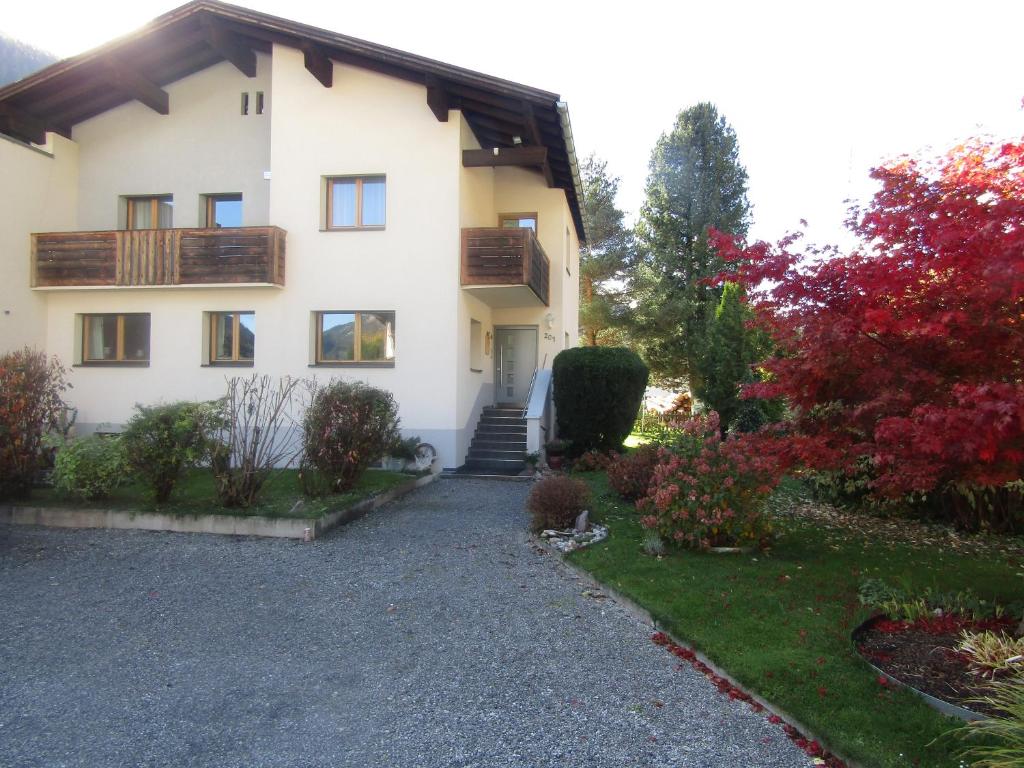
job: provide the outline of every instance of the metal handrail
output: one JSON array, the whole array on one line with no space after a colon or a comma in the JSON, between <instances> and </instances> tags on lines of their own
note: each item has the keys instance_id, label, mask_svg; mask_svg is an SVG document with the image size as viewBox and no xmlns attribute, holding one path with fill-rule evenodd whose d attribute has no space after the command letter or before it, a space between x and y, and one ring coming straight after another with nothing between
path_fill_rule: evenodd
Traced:
<instances>
[{"instance_id":1,"label":"metal handrail","mask_svg":"<svg viewBox=\"0 0 1024 768\"><path fill-rule=\"evenodd\" d=\"M542 364L539 368L535 368L531 378L531 382L529 387L522 414L522 418L526 418L536 381L538 371L547 366L546 365L547 353L545 353Z\"/></svg>"}]
</instances>

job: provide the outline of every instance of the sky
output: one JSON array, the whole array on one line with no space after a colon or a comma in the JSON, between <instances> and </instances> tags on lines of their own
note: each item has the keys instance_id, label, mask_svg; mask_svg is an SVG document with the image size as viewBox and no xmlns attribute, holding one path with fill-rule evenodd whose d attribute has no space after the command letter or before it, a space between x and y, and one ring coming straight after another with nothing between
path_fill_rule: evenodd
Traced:
<instances>
[{"instance_id":1,"label":"sky","mask_svg":"<svg viewBox=\"0 0 1024 768\"><path fill-rule=\"evenodd\" d=\"M681 109L701 101L713 101L737 132L741 160L748 171L754 238L775 240L807 219L809 239L821 243L849 243L843 228L849 199L867 200L874 189L867 170L888 158L907 153L937 154L969 135L1024 136L1024 59L1020 56L1024 13L1022 0L806 2L741 2L737 0L611 3L519 0L514 5L461 0L344 2L241 0L242 5L559 93L568 102L578 154L598 153L621 180L619 204L632 220L641 208L651 149ZM50 0L41 14L32 3L10 3L0 15L0 31L63 57L79 53L130 31L179 4L172 0Z\"/></svg>"}]
</instances>

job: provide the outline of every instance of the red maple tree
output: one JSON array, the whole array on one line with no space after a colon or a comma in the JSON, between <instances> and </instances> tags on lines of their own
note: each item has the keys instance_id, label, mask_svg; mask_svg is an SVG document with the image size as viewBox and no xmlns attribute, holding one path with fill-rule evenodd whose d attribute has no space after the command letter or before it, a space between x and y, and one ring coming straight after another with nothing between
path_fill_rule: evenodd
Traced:
<instances>
[{"instance_id":1,"label":"red maple tree","mask_svg":"<svg viewBox=\"0 0 1024 768\"><path fill-rule=\"evenodd\" d=\"M794 432L786 447L812 468L851 470L870 461L873 492L883 496L939 492L964 500L1022 478L1024 451L1024 141L999 143L977 139L956 147L937 160L900 159L871 172L881 187L867 208L853 210L848 225L863 244L852 253L800 247L796 234L772 245L762 242L741 249L729 235L713 232L713 241L733 268L727 278L744 284L759 321L777 342L781 354L763 363L768 380L747 387L745 397L783 397L795 408Z\"/></svg>"}]
</instances>

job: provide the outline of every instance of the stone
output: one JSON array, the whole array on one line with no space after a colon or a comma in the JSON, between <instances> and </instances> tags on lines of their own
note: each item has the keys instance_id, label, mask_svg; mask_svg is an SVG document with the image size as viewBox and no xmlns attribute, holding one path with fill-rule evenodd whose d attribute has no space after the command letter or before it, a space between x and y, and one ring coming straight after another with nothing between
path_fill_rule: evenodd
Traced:
<instances>
[{"instance_id":1,"label":"stone","mask_svg":"<svg viewBox=\"0 0 1024 768\"><path fill-rule=\"evenodd\" d=\"M589 520L589 512L585 509L576 518L574 531L577 533L583 533L587 531Z\"/></svg>"}]
</instances>

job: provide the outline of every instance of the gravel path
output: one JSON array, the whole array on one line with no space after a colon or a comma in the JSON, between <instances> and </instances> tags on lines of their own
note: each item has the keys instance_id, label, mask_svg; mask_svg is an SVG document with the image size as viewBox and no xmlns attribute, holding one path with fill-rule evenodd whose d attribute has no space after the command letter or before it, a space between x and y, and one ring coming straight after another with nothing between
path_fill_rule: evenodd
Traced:
<instances>
[{"instance_id":1,"label":"gravel path","mask_svg":"<svg viewBox=\"0 0 1024 768\"><path fill-rule=\"evenodd\" d=\"M612 602L582 595L586 587L553 556L539 553L525 536L524 483L444 479L312 544L287 541L179 534L0 527L0 766L265 767L438 766L570 766L803 767L809 762L775 726L716 692L709 682L648 641L651 630Z\"/></svg>"}]
</instances>

